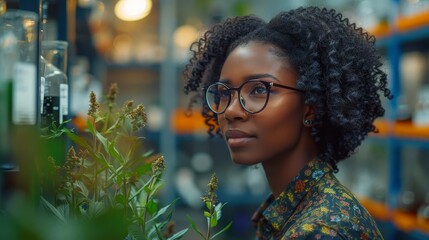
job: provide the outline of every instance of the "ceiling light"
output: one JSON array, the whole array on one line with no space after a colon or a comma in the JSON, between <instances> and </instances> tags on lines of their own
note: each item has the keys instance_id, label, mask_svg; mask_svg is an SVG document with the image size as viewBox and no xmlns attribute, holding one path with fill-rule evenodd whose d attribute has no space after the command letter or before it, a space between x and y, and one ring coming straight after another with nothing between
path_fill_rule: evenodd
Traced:
<instances>
[{"instance_id":1,"label":"ceiling light","mask_svg":"<svg viewBox=\"0 0 429 240\"><path fill-rule=\"evenodd\" d=\"M119 0L115 6L115 7L114 11L116 16L120 19L126 21L136 21L142 19L147 16L150 12L152 7L152 1L150 0Z\"/></svg>"}]
</instances>

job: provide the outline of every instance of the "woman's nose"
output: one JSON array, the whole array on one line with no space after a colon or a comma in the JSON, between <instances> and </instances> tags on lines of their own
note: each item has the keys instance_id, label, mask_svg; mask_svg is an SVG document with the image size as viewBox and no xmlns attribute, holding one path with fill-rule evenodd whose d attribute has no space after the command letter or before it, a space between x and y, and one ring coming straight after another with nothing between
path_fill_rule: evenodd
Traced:
<instances>
[{"instance_id":1,"label":"woman's nose","mask_svg":"<svg viewBox=\"0 0 429 240\"><path fill-rule=\"evenodd\" d=\"M230 121L233 120L245 119L248 117L248 113L245 111L241 105L239 98L240 97L239 94L236 93L231 96L231 101L229 105L226 109L224 113L225 118Z\"/></svg>"}]
</instances>

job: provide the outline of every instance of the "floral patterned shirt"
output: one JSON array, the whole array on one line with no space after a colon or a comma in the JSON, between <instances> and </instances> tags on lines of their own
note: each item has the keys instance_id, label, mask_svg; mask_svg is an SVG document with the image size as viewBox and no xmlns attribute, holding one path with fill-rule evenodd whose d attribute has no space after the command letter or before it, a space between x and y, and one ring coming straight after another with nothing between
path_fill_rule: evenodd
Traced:
<instances>
[{"instance_id":1,"label":"floral patterned shirt","mask_svg":"<svg viewBox=\"0 0 429 240\"><path fill-rule=\"evenodd\" d=\"M256 225L257 231L256 235L258 240L281 239L281 240L290 239L383 239L373 218L348 189L342 185L334 175L333 170L330 165L317 160L313 160L305 167L300 172L286 188L276 199L271 195L261 206L251 219Z\"/></svg>"}]
</instances>

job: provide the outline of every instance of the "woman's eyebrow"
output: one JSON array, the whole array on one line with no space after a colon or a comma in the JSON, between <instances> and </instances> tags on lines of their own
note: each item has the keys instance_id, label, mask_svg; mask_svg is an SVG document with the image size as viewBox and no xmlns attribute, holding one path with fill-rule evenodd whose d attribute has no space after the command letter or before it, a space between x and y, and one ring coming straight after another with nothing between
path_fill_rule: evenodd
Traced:
<instances>
[{"instance_id":1,"label":"woman's eyebrow","mask_svg":"<svg viewBox=\"0 0 429 240\"><path fill-rule=\"evenodd\" d=\"M270 74L251 74L253 75L246 76L245 80L259 79L262 78L270 78L274 80L279 81L276 77Z\"/></svg>"},{"instance_id":2,"label":"woman's eyebrow","mask_svg":"<svg viewBox=\"0 0 429 240\"><path fill-rule=\"evenodd\" d=\"M279 81L276 77L270 74L253 74L246 76L244 79L245 81L257 79L266 78L270 78L276 81ZM228 79L220 79L218 82L226 84L230 83L230 80Z\"/></svg>"}]
</instances>

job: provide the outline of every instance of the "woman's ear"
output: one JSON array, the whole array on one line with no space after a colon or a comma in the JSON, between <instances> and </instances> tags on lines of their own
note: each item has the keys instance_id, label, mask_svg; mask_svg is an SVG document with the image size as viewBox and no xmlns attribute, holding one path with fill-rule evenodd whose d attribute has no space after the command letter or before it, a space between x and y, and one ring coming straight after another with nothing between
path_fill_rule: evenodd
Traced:
<instances>
[{"instance_id":1,"label":"woman's ear","mask_svg":"<svg viewBox=\"0 0 429 240\"><path fill-rule=\"evenodd\" d=\"M312 105L308 105L306 104L304 108L304 112L303 121L304 125L309 126L311 126L312 125L315 118L315 107Z\"/></svg>"}]
</instances>

